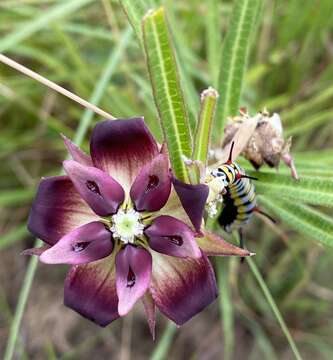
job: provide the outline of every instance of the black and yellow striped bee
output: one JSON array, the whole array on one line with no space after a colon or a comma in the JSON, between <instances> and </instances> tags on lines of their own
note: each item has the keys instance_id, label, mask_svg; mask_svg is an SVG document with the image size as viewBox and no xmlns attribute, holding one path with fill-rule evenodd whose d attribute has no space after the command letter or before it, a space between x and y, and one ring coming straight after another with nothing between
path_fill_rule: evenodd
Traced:
<instances>
[{"instance_id":1,"label":"black and yellow striped bee","mask_svg":"<svg viewBox=\"0 0 333 360\"><path fill-rule=\"evenodd\" d=\"M251 180L258 180L256 178L246 175L244 170L235 162L232 161L232 155L234 142L232 142L228 160L223 164L217 168L211 170L206 179L206 182L210 188L210 192L208 206L208 215L213 216L217 213L216 205L219 201L222 202L222 210L218 218L219 224L223 227L225 231L230 232L234 230L238 230L240 235L240 244L243 248L242 227L249 222L255 211L267 217L274 222L271 217L258 208L256 198L255 187Z\"/></svg>"}]
</instances>

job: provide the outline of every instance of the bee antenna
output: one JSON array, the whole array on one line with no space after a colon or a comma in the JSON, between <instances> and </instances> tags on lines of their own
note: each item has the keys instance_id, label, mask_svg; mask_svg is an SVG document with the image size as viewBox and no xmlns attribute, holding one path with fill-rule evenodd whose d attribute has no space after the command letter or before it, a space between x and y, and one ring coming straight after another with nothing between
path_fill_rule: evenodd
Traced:
<instances>
[{"instance_id":1,"label":"bee antenna","mask_svg":"<svg viewBox=\"0 0 333 360\"><path fill-rule=\"evenodd\" d=\"M227 164L231 164L232 162L232 156L234 145L234 141L232 141L231 145L228 159Z\"/></svg>"}]
</instances>

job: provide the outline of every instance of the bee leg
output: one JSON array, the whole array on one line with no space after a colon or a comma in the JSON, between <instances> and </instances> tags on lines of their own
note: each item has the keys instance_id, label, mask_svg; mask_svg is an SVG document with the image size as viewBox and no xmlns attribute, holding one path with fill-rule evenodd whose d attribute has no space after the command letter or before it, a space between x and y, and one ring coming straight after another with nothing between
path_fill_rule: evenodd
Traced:
<instances>
[{"instance_id":1,"label":"bee leg","mask_svg":"<svg viewBox=\"0 0 333 360\"><path fill-rule=\"evenodd\" d=\"M244 243L243 232L242 228L238 229L239 238L239 242L240 248L244 249L245 247ZM241 259L241 263L243 263L245 259L243 256Z\"/></svg>"},{"instance_id":2,"label":"bee leg","mask_svg":"<svg viewBox=\"0 0 333 360\"><path fill-rule=\"evenodd\" d=\"M277 222L275 219L265 212L260 209L261 208L255 207L253 210L253 211L258 213L262 215L272 222L274 224L278 223Z\"/></svg>"}]
</instances>

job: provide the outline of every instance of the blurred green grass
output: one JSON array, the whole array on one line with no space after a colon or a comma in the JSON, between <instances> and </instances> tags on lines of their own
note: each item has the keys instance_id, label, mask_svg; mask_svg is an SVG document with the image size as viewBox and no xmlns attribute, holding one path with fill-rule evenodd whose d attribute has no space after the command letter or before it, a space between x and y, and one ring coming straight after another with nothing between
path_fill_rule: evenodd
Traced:
<instances>
[{"instance_id":1,"label":"blurred green grass","mask_svg":"<svg viewBox=\"0 0 333 360\"><path fill-rule=\"evenodd\" d=\"M306 2L299 0L266 0L262 9L262 18L254 35L242 101L253 112L267 105L269 110L280 112L286 132L294 136L293 147L297 164L306 175L327 174L331 179L333 160L332 88L333 72L333 1L327 0ZM0 63L0 160L0 259L2 263L0 289L0 350L4 348L27 260L19 256L20 251L33 243L24 228L35 187L41 177L57 173L66 155L59 132L72 138L82 116L82 108ZM84 98L89 99L112 51L116 55L129 23L117 1L109 1L1 0L0 5L0 49L9 56ZM246 230L247 246L257 253L255 260L305 358L333 359L333 329L332 314L333 288L329 269L333 267L332 250L315 242L311 230L296 233L287 221L279 223L277 231L256 220ZM206 4L199 0L174 2L152 0L144 2L148 8L161 3L165 4L181 65L181 78L187 80L185 94L193 114L197 110L199 93L209 85L217 83L220 43L224 39L232 6L230 1L209 0ZM58 325L57 331L66 333L68 345L52 335L44 335L49 345L42 346L32 339L39 336L37 325L33 330L29 316L38 300L38 296L30 300L23 324L16 358L88 358L93 354L96 359L119 357L147 358L153 353L154 345L149 336L140 310L135 316L130 347L125 335L130 325L125 319L102 331L75 316L72 326L62 327ZM237 345L232 358L292 358L290 350L260 290L246 266L232 260L223 282L228 284L234 315L234 340ZM98 105L118 118L143 114L152 131L161 141L161 133L153 101L143 51L133 35L115 67ZM177 332L166 332L174 346L169 350L172 358L198 358L219 359L223 350L220 323L217 319L218 308L216 303ZM39 275L33 290L37 294L51 286L49 277ZM63 271L43 267L52 277L57 287L61 288ZM324 209L315 207L332 219L332 206ZM159 320L158 335L162 336L163 320ZM213 35L212 26L217 26L221 31ZM100 119L93 115L90 127ZM59 295L54 301L59 304L62 300ZM86 136L83 147L87 148Z\"/></svg>"}]
</instances>

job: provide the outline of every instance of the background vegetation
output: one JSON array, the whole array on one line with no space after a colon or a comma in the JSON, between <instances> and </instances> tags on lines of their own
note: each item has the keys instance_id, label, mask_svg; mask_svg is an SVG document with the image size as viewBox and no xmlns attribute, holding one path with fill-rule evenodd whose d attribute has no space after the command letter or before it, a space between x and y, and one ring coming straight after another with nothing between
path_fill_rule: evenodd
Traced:
<instances>
[{"instance_id":1,"label":"background vegetation","mask_svg":"<svg viewBox=\"0 0 333 360\"><path fill-rule=\"evenodd\" d=\"M33 245L34 239L27 233L26 224L30 204L40 177L59 173L62 159L66 156L60 132L86 147L89 131L100 118L67 99L0 63L0 206L0 352L4 354L9 334L17 334L17 341L9 344L17 359L131 359L161 358L188 359L257 359L288 359L298 355L283 325L283 320L277 321L274 303L267 292L268 288L303 358L333 359L333 286L331 281L333 233L332 207L333 203L333 130L332 126L333 70L333 2L329 0L312 1L290 0L239 0L234 10L232 2L215 0L163 1L118 1L64 0L1 0L0 5L0 51L120 118L143 115L157 138L162 139L145 59L140 20L149 8L164 4L180 68L179 72L192 133L199 109L199 93L211 84L220 91L215 132L216 142L220 136L226 116L236 111L239 104L247 106L252 113L266 106L271 111L280 112L286 135L294 135L292 151L302 180L298 185L290 178L288 169L282 164L279 172L263 167L257 187L261 206L279 220L278 227L272 227L256 218L246 229L247 246L257 254L253 262L241 264L237 259L221 259L215 263L221 292L219 300L179 330L159 316L156 343L152 342L141 308L105 329L98 328L62 305L62 286L67 267L39 265L34 280L33 275L37 263L19 255L22 250ZM22 300L29 289L32 285L26 308ZM134 32L123 10L123 6L134 27Z\"/></svg>"}]
</instances>

